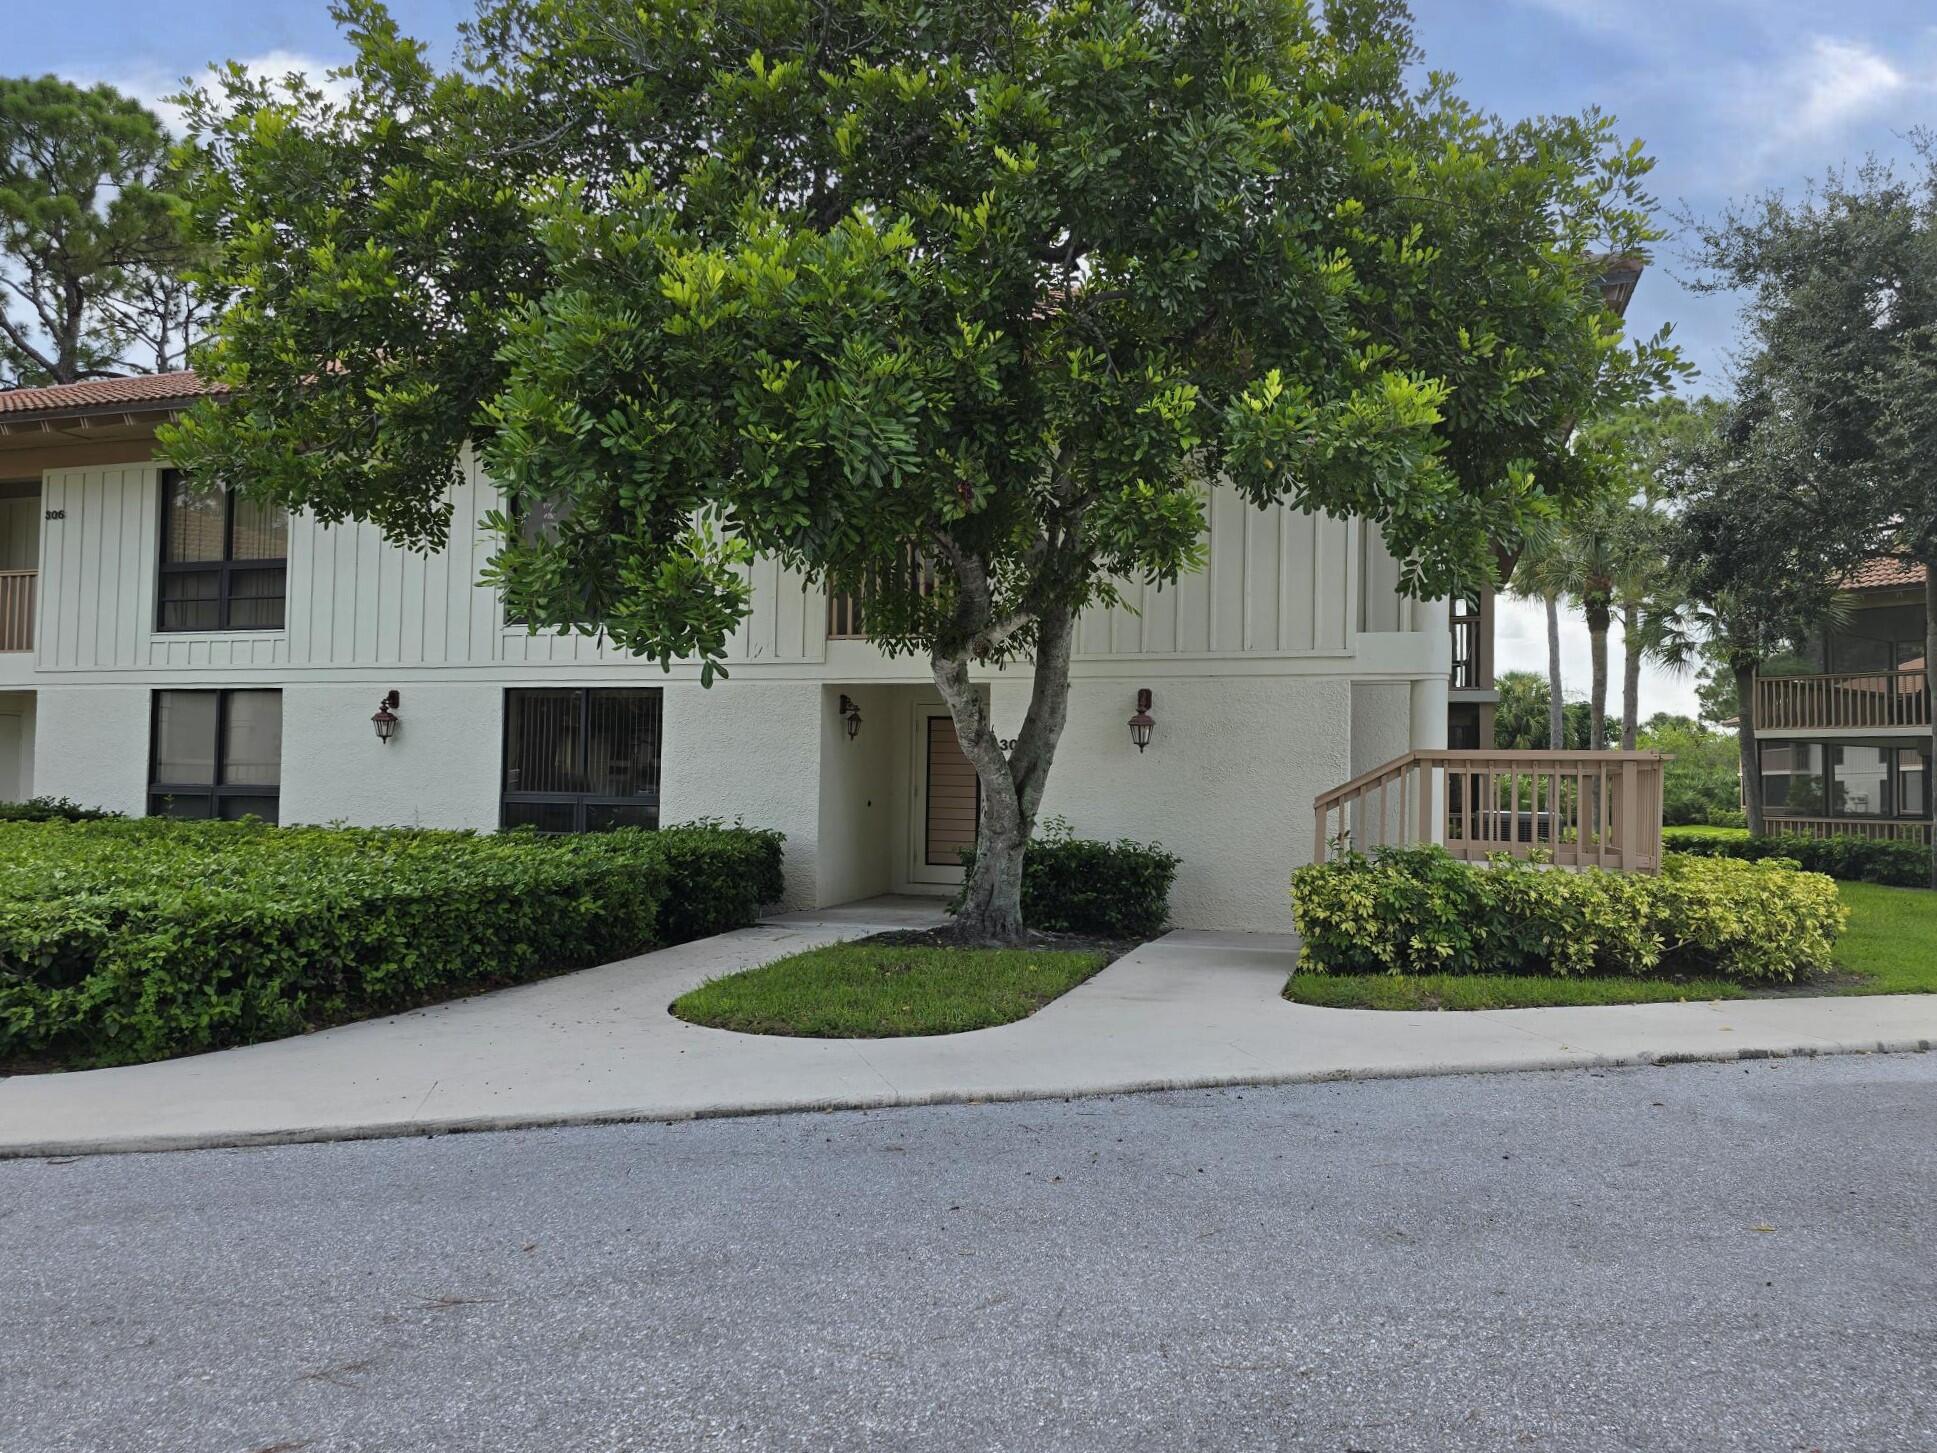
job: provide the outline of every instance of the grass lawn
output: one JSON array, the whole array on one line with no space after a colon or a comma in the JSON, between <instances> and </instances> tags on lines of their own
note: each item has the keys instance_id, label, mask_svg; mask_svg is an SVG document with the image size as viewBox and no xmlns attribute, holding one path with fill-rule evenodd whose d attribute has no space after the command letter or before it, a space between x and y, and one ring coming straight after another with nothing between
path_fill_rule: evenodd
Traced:
<instances>
[{"instance_id":1,"label":"grass lawn","mask_svg":"<svg viewBox=\"0 0 1937 1453\"><path fill-rule=\"evenodd\" d=\"M1747 828L1699 825L1666 826L1661 830L1664 842L1671 843L1682 838L1709 839L1727 838L1734 839L1747 839L1749 835Z\"/></svg>"},{"instance_id":2,"label":"grass lawn","mask_svg":"<svg viewBox=\"0 0 1937 1453\"><path fill-rule=\"evenodd\" d=\"M744 1032L834 1038L875 1038L945 1034L999 1025L1022 1019L1095 974L1112 958L1103 951L982 950L862 942L813 949L708 982L673 1001L673 1014L692 1023Z\"/></svg>"},{"instance_id":3,"label":"grass lawn","mask_svg":"<svg viewBox=\"0 0 1937 1453\"><path fill-rule=\"evenodd\" d=\"M1297 973L1290 978L1283 993L1292 1001L1329 1007L1404 1010L1468 1010L1741 998L1766 992L1719 980L1680 981L1628 978L1573 979L1542 976L1476 975L1345 975ZM1778 993L1860 994L1937 992L1937 891L1848 882L1837 885L1851 916L1849 927L1837 945L1837 963L1845 975L1827 983L1774 991Z\"/></svg>"}]
</instances>

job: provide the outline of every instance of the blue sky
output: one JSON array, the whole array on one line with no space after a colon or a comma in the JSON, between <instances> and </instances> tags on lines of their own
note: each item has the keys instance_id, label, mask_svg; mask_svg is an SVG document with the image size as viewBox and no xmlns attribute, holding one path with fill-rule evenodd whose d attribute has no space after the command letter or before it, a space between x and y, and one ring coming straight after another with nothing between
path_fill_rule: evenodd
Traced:
<instances>
[{"instance_id":1,"label":"blue sky","mask_svg":"<svg viewBox=\"0 0 1937 1453\"><path fill-rule=\"evenodd\" d=\"M1601 106L1659 159L1653 182L1667 209L1712 216L1730 201L1774 188L1797 190L1827 167L1872 151L1901 158L1911 126L1937 125L1937 7L1926 0L1415 0L1418 28L1428 65L1456 73L1472 101L1509 117ZM240 58L279 69L322 69L347 55L321 0L198 0L192 5L159 6L152 0L91 0L87 26L59 6L20 6L11 18L1 68L14 73L51 71L78 80L106 80L155 99L213 59ZM1680 242L1670 239L1639 288L1630 317L1639 330L1671 321L1702 376L1692 387L1724 391L1734 309L1727 298L1696 298L1681 285L1689 273ZM445 57L471 0L393 0L393 14ZM1545 661L1537 613L1509 609L1501 618L1500 661L1505 667L1538 667ZM1643 708L1687 709L1690 686L1650 673ZM1585 638L1576 628L1568 637L1569 684L1585 678Z\"/></svg>"}]
</instances>

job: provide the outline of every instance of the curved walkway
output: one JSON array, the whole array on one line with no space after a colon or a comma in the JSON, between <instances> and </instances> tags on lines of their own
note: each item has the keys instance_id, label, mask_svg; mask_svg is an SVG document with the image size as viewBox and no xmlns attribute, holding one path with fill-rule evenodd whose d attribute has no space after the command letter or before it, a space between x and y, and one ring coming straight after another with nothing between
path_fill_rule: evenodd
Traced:
<instances>
[{"instance_id":1,"label":"curved walkway","mask_svg":"<svg viewBox=\"0 0 1937 1453\"><path fill-rule=\"evenodd\" d=\"M818 1040L746 1035L688 1025L666 1012L673 997L704 980L808 947L938 918L931 901L881 900L844 910L786 915L753 928L528 985L301 1037L149 1065L0 1080L0 1157L167 1149L765 1112L1104 1094L1147 1089L1626 1064L1669 1060L1929 1049L1937 1040L1937 996L1881 996L1443 1013L1337 1010L1290 1004L1278 996L1296 953L1290 937L1180 931L1143 946L1023 1022L965 1034L902 1040Z\"/></svg>"}]
</instances>

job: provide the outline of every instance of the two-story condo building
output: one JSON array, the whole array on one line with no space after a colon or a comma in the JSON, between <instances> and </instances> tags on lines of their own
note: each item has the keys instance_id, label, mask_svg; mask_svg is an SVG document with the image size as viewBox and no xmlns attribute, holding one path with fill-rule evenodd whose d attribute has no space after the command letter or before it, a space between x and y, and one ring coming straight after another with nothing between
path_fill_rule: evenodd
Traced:
<instances>
[{"instance_id":1,"label":"two-story condo building","mask_svg":"<svg viewBox=\"0 0 1937 1453\"><path fill-rule=\"evenodd\" d=\"M238 498L192 495L157 456L154 427L198 396L193 375L175 374L0 393L0 799L53 794L125 812L482 829L524 824L557 831L724 816L785 831L789 900L820 907L886 892L948 891L976 825L976 788L924 659L889 659L866 638L858 612L765 561L753 567L753 607L730 651L730 679L702 688L696 667L662 671L591 638L526 630L477 579L491 542L478 523L499 495L475 472L456 491L448 547L428 557L393 548L370 525L325 526ZM1130 608L1094 612L1082 622L1068 719L1044 806L1086 836L1158 839L1183 858L1172 906L1178 924L1276 930L1287 925L1287 873L1312 853L1314 795L1411 750L1446 746L1450 709L1470 736L1489 697L1486 601L1459 610L1400 597L1395 563L1362 522L1251 507L1223 490L1208 502L1209 565L1169 590L1130 591ZM998 731L1018 727L1028 696L1026 664L983 673ZM1125 726L1146 689L1155 728L1141 752ZM380 740L372 715L395 692L394 732Z\"/></svg>"},{"instance_id":2,"label":"two-story condo building","mask_svg":"<svg viewBox=\"0 0 1937 1453\"><path fill-rule=\"evenodd\" d=\"M1848 614L1813 641L1800 660L1766 665L1755 684L1754 715L1765 810L1772 830L1927 840L1931 826L1931 710L1925 646L1924 572L1921 566L1891 558L1869 562L1843 583L1852 603Z\"/></svg>"}]
</instances>

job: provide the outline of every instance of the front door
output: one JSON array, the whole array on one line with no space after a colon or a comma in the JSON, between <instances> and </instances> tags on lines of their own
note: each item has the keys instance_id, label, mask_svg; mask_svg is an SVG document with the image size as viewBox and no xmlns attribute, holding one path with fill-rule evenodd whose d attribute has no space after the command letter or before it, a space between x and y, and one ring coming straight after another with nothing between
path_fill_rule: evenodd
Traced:
<instances>
[{"instance_id":1,"label":"front door","mask_svg":"<svg viewBox=\"0 0 1937 1453\"><path fill-rule=\"evenodd\" d=\"M962 882L961 849L974 845L979 818L979 786L974 769L961 749L952 717L946 710L922 709L916 711L911 757L914 766L911 880L921 883L950 884Z\"/></svg>"}]
</instances>

